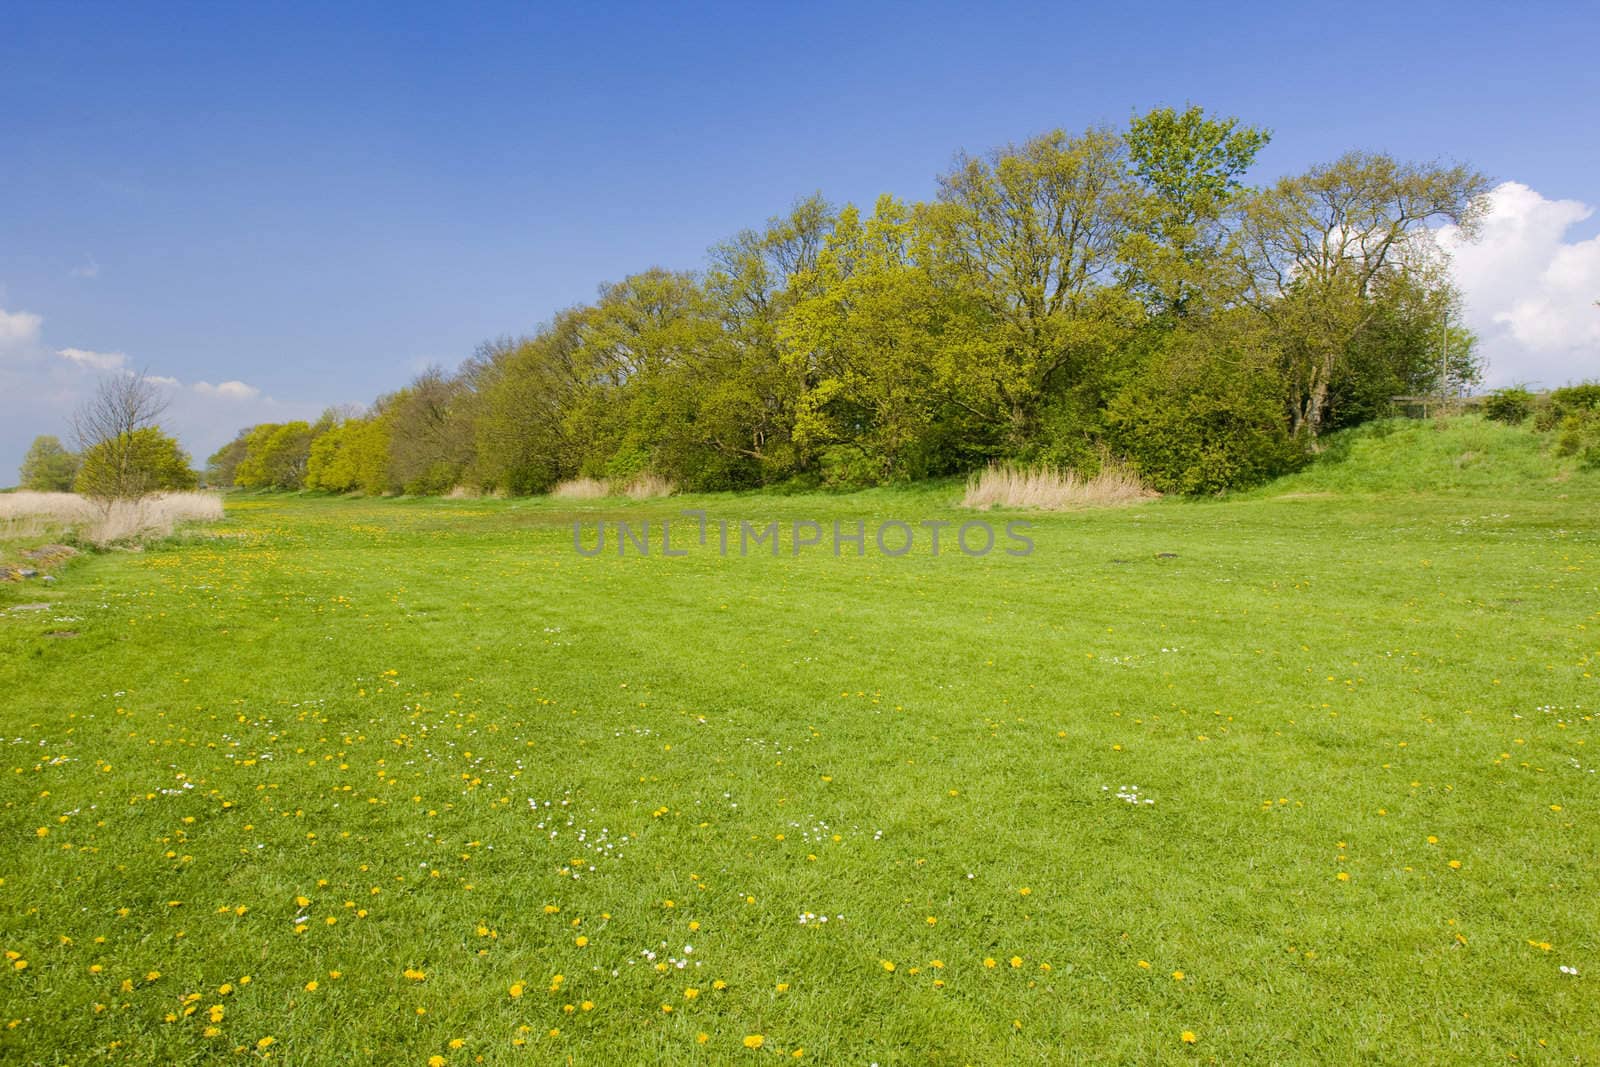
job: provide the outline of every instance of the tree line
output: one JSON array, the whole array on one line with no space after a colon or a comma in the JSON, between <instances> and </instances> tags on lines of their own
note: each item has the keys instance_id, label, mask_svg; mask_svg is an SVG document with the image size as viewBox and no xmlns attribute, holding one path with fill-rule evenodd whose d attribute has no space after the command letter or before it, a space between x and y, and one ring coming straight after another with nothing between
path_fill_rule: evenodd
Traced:
<instances>
[{"instance_id":1,"label":"tree line","mask_svg":"<svg viewBox=\"0 0 1600 1067\"><path fill-rule=\"evenodd\" d=\"M208 460L210 484L373 493L442 493L458 486L517 494L539 493L576 476L626 480L647 472L691 490L868 485L960 473L999 459L1067 467L1089 475L1114 458L1163 491L1210 492L1257 482L1302 464L1327 432L1386 413L1391 396L1434 393L1475 383L1480 371L1434 229L1447 222L1473 234L1489 183L1471 168L1357 151L1257 188L1247 178L1269 132L1192 107L1154 109L1119 129L1058 130L977 156L958 155L927 203L882 196L869 210L813 196L713 247L699 272L650 268L601 287L594 302L566 309L530 335L487 341L453 373L434 368L360 412L331 410L317 421L250 426Z\"/></svg>"}]
</instances>

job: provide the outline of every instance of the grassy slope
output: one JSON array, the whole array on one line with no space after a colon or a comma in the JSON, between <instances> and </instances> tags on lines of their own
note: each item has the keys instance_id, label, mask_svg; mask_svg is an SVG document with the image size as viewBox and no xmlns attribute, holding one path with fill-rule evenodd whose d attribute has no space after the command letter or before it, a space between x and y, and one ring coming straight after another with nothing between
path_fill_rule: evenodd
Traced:
<instances>
[{"instance_id":1,"label":"grassy slope","mask_svg":"<svg viewBox=\"0 0 1600 1067\"><path fill-rule=\"evenodd\" d=\"M268 1035L284 1063L564 1062L771 1062L777 1048L822 1063L1183 1062L1590 1060L1600 1054L1591 1013L1600 942L1592 920L1600 873L1594 710L1600 656L1600 479L1561 473L1509 431L1464 419L1442 434L1428 426L1354 435L1344 458L1240 499L1035 518L1036 554L1009 557L580 559L570 552L570 510L549 502L240 500L230 507L229 538L79 560L52 591L0 592L58 602L47 615L0 615L0 940L29 964L0 975L0 1060L82 1062L115 1043L112 1059L164 1063L224 1058ZM960 519L950 486L833 497L733 497L577 508L581 515L669 516L695 502L727 517ZM1156 803L1131 806L1112 795L1129 784ZM642 951L691 962L658 974ZM844 918L801 926L802 911Z\"/></svg>"}]
</instances>

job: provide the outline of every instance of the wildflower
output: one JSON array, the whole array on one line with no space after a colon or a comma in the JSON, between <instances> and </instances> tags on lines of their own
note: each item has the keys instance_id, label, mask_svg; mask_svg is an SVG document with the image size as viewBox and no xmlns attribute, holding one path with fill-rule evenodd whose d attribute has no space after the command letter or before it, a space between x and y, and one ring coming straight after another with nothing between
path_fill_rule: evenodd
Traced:
<instances>
[{"instance_id":1,"label":"wildflower","mask_svg":"<svg viewBox=\"0 0 1600 1067\"><path fill-rule=\"evenodd\" d=\"M304 987L305 991L310 992L316 991L319 987L319 983L315 980L311 980L306 983Z\"/></svg>"},{"instance_id":2,"label":"wildflower","mask_svg":"<svg viewBox=\"0 0 1600 1067\"><path fill-rule=\"evenodd\" d=\"M697 1033L696 1040L697 1044L705 1045L709 1040L709 1034L703 1032Z\"/></svg>"},{"instance_id":3,"label":"wildflower","mask_svg":"<svg viewBox=\"0 0 1600 1067\"><path fill-rule=\"evenodd\" d=\"M752 1034L744 1037L743 1042L744 1047L751 1049L760 1049L764 1044L764 1036L760 1034Z\"/></svg>"},{"instance_id":4,"label":"wildflower","mask_svg":"<svg viewBox=\"0 0 1600 1067\"><path fill-rule=\"evenodd\" d=\"M445 1057L441 1055L436 1054L429 1057L427 1063L429 1067L445 1067L447 1061Z\"/></svg>"},{"instance_id":5,"label":"wildflower","mask_svg":"<svg viewBox=\"0 0 1600 1067\"><path fill-rule=\"evenodd\" d=\"M1179 970L1172 972L1171 976L1173 980L1182 982L1185 977L1184 971Z\"/></svg>"},{"instance_id":6,"label":"wildflower","mask_svg":"<svg viewBox=\"0 0 1600 1067\"><path fill-rule=\"evenodd\" d=\"M1197 1041L1197 1035L1192 1031L1186 1031L1181 1032L1181 1041L1186 1044L1195 1044Z\"/></svg>"},{"instance_id":7,"label":"wildflower","mask_svg":"<svg viewBox=\"0 0 1600 1067\"><path fill-rule=\"evenodd\" d=\"M1008 962L1012 968L1020 968L1023 962L1022 958L1018 956L1012 956Z\"/></svg>"},{"instance_id":8,"label":"wildflower","mask_svg":"<svg viewBox=\"0 0 1600 1067\"><path fill-rule=\"evenodd\" d=\"M896 966L894 962L887 960L880 961L882 967L885 972L895 972Z\"/></svg>"},{"instance_id":9,"label":"wildflower","mask_svg":"<svg viewBox=\"0 0 1600 1067\"><path fill-rule=\"evenodd\" d=\"M686 1000L691 1000L699 997L700 989L691 987L684 990L683 995Z\"/></svg>"},{"instance_id":10,"label":"wildflower","mask_svg":"<svg viewBox=\"0 0 1600 1067\"><path fill-rule=\"evenodd\" d=\"M509 994L512 998L517 998L522 996L524 992L524 984L520 982L516 982L511 985L508 990Z\"/></svg>"},{"instance_id":11,"label":"wildflower","mask_svg":"<svg viewBox=\"0 0 1600 1067\"><path fill-rule=\"evenodd\" d=\"M269 1035L261 1038L257 1041L256 1046L258 1050L264 1050L275 1044L275 1038Z\"/></svg>"}]
</instances>

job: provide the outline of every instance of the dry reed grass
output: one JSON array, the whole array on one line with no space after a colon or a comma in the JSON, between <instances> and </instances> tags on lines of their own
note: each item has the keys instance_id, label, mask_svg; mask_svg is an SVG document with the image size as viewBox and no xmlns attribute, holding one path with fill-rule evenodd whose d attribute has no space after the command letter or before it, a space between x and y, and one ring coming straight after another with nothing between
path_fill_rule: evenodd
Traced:
<instances>
[{"instance_id":1,"label":"dry reed grass","mask_svg":"<svg viewBox=\"0 0 1600 1067\"><path fill-rule=\"evenodd\" d=\"M1010 463L996 463L969 477L961 506L983 510L995 506L1063 510L1073 508L1123 506L1154 498L1161 494L1147 488L1130 468L1108 462L1093 477L1085 478L1074 471L1045 466L1028 467Z\"/></svg>"},{"instance_id":2,"label":"dry reed grass","mask_svg":"<svg viewBox=\"0 0 1600 1067\"><path fill-rule=\"evenodd\" d=\"M581 477L558 483L551 492L551 496L562 499L583 500L598 499L611 495L610 483L606 480Z\"/></svg>"},{"instance_id":3,"label":"dry reed grass","mask_svg":"<svg viewBox=\"0 0 1600 1067\"><path fill-rule=\"evenodd\" d=\"M156 494L137 500L117 500L103 505L74 494L22 491L0 495L0 538L33 538L46 535L73 536L98 545L169 536L180 523L218 521L224 516L221 498L210 493L186 492Z\"/></svg>"},{"instance_id":4,"label":"dry reed grass","mask_svg":"<svg viewBox=\"0 0 1600 1067\"><path fill-rule=\"evenodd\" d=\"M672 495L676 492L676 485L670 480L651 473L643 473L636 476L623 491L630 499L641 500L665 497Z\"/></svg>"}]
</instances>

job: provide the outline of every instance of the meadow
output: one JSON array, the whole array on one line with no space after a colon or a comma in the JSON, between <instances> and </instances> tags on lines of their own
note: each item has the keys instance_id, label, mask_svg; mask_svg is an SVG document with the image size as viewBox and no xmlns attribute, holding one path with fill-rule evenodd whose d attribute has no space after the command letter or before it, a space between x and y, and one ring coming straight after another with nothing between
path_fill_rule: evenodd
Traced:
<instances>
[{"instance_id":1,"label":"meadow","mask_svg":"<svg viewBox=\"0 0 1600 1067\"><path fill-rule=\"evenodd\" d=\"M571 523L674 518L687 507L737 521L971 520L956 482L832 495L721 494L660 499L370 499L233 494L221 524L184 530L141 551L86 552L65 564L53 586L0 584L0 1062L21 1063L543 1064L1596 1062L1595 981L1600 974L1600 742L1600 475L1554 469L1532 435L1468 419L1351 434L1313 469L1244 495L1059 513L988 512L1032 522L1032 555L764 553L729 559L686 538L684 558L575 554Z\"/></svg>"}]
</instances>

